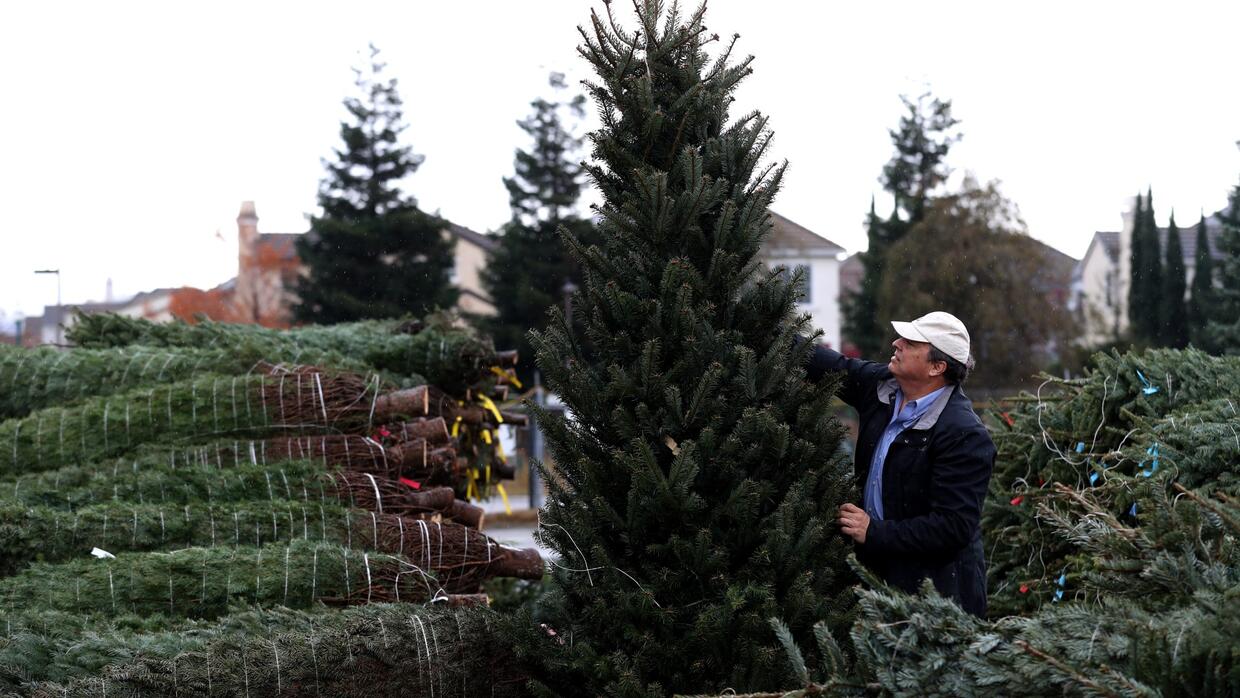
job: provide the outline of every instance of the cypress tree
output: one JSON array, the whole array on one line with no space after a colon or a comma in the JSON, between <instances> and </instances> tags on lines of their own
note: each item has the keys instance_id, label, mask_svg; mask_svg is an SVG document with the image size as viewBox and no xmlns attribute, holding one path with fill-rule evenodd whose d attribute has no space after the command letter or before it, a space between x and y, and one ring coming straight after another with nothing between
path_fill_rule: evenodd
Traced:
<instances>
[{"instance_id":1,"label":"cypress tree","mask_svg":"<svg viewBox=\"0 0 1240 698\"><path fill-rule=\"evenodd\" d=\"M1148 342L1157 343L1161 337L1160 326L1160 301L1163 291L1163 276L1161 248L1158 229L1155 219L1151 188L1147 192L1144 214L1143 237L1144 247L1142 258L1145 265L1142 294L1143 302L1140 311L1143 329L1142 336Z\"/></svg>"},{"instance_id":2,"label":"cypress tree","mask_svg":"<svg viewBox=\"0 0 1240 698\"><path fill-rule=\"evenodd\" d=\"M1132 219L1132 231L1130 237L1129 254L1130 258L1127 312L1129 322L1130 334L1135 340L1144 336L1144 311L1146 307L1145 285L1146 273L1144 224L1145 226L1144 203L1143 196L1138 193Z\"/></svg>"},{"instance_id":3,"label":"cypress tree","mask_svg":"<svg viewBox=\"0 0 1240 698\"><path fill-rule=\"evenodd\" d=\"M732 42L712 61L704 49L716 39L703 27L704 6L686 18L657 0L636 3L640 31L625 30L616 17L594 15L580 51L598 72L589 88L604 125L590 136L595 157L589 171L602 192L600 244L586 249L567 238L584 272L583 290L574 298L582 326L569 325L557 307L548 330L531 334L541 372L572 413L572 420L535 410L555 458L555 470L545 469L549 491L538 536L559 555L542 613L551 632L532 627L515 642L545 692L567 695L657 695L775 688L786 665L768 619L781 616L800 639L809 639L814 623L825 618L841 629L853 603L844 559L848 548L832 520L852 485L838 450L842 431L828 413L833 386L809 384L803 375L810 344L794 340L808 331L808 317L794 314L798 280L764 268L756 255L773 224L767 208L780 187L785 166L766 162L771 141L766 118L754 111L734 119L728 113L737 86L751 71L752 58L732 63Z\"/></svg>"},{"instance_id":4,"label":"cypress tree","mask_svg":"<svg viewBox=\"0 0 1240 698\"><path fill-rule=\"evenodd\" d=\"M1222 221L1222 232L1219 239L1219 250L1221 254L1219 277L1221 282L1208 331L1211 351L1240 354L1240 185L1236 185L1230 194L1228 208L1220 217Z\"/></svg>"},{"instance_id":5,"label":"cypress tree","mask_svg":"<svg viewBox=\"0 0 1240 698\"><path fill-rule=\"evenodd\" d=\"M1178 229L1172 212L1169 222L1165 252L1165 267L1163 271L1163 284L1160 296L1161 340L1162 345L1174 348L1181 348L1188 345L1189 329L1185 301L1186 285L1186 274Z\"/></svg>"},{"instance_id":6,"label":"cypress tree","mask_svg":"<svg viewBox=\"0 0 1240 698\"><path fill-rule=\"evenodd\" d=\"M296 241L297 252L309 272L298 282L294 315L301 322L334 323L370 318L397 317L412 313L421 315L434 308L454 306L459 292L449 282L454 263L452 242L445 236L446 221L418 209L413 199L399 191L400 181L415 172L424 159L398 140L405 127L395 79L381 80L385 64L378 60L378 49L371 45L368 70L355 69L358 94L343 101L353 121L340 123L342 148L335 150L335 162L323 161L328 173L319 186L318 201L323 213L310 219L310 231Z\"/></svg>"},{"instance_id":7,"label":"cypress tree","mask_svg":"<svg viewBox=\"0 0 1240 698\"><path fill-rule=\"evenodd\" d=\"M1203 211L1197 230L1194 277L1191 286L1191 294L1187 306L1187 310L1190 338L1196 343L1204 345L1206 341L1204 331L1215 305L1214 271L1214 262L1209 245L1207 225Z\"/></svg>"},{"instance_id":8,"label":"cypress tree","mask_svg":"<svg viewBox=\"0 0 1240 698\"><path fill-rule=\"evenodd\" d=\"M487 266L482 272L482 281L496 307L497 315L485 321L488 331L500 346L517 349L522 356L531 356L531 351L525 335L531 328L545 326L547 309L564 301L566 283L581 284L580 273L559 236L561 226L578 239L589 238L592 224L577 214L576 208L583 186L584 170L578 159L581 139L574 134L561 112L567 111L569 118L580 119L584 113L584 96L577 95L566 101L549 101L541 98L531 102L532 114L517 124L533 141L531 150L517 150L514 176L503 180L509 194L512 218L504 227ZM549 85L558 92L565 89L563 74L552 73ZM528 379L533 370L533 361L525 361L518 365L523 378Z\"/></svg>"},{"instance_id":9,"label":"cypress tree","mask_svg":"<svg viewBox=\"0 0 1240 698\"><path fill-rule=\"evenodd\" d=\"M887 248L883 222L876 214L874 197L867 217L867 250L858 254L863 271L859 288L844 299L843 316L843 335L861 351L872 350L881 344L882 336L878 323L878 296L882 281L883 258Z\"/></svg>"}]
</instances>

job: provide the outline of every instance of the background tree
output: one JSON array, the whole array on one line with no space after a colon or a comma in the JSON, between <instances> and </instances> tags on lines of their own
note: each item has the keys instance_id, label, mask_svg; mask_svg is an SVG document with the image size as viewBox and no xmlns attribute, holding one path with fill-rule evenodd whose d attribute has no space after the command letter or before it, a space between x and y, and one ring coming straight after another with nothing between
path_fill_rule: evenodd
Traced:
<instances>
[{"instance_id":1,"label":"background tree","mask_svg":"<svg viewBox=\"0 0 1240 698\"><path fill-rule=\"evenodd\" d=\"M1219 277L1221 282L1208 331L1211 350L1219 353L1240 354L1240 185L1236 185L1230 193L1228 207L1220 216L1223 228L1218 242L1221 255Z\"/></svg>"},{"instance_id":2,"label":"background tree","mask_svg":"<svg viewBox=\"0 0 1240 698\"><path fill-rule=\"evenodd\" d=\"M1146 311L1149 302L1146 283L1146 272L1148 265L1146 259L1144 199L1139 192L1135 200L1129 248L1129 274L1127 312L1129 324L1129 336L1135 339L1144 336Z\"/></svg>"},{"instance_id":3,"label":"background tree","mask_svg":"<svg viewBox=\"0 0 1240 698\"><path fill-rule=\"evenodd\" d=\"M310 219L310 231L296 241L298 255L309 270L296 286L299 302L293 311L297 321L327 323L412 314L421 315L435 308L454 306L458 293L449 280L453 264L452 243L445 235L446 221L418 210L414 200L400 191L400 182L415 171L424 159L398 140L406 127L402 122L402 105L395 79L381 80L385 64L378 61L378 49L371 45L368 66L354 70L359 95L343 100L351 119L340 124L342 147L334 150L335 161L323 161L328 173L319 185L318 203L323 213Z\"/></svg>"},{"instance_id":4,"label":"background tree","mask_svg":"<svg viewBox=\"0 0 1240 698\"><path fill-rule=\"evenodd\" d=\"M977 369L970 383L1007 388L1024 382L1048 363L1055 341L1071 336L1069 314L1051 300L1051 291L1056 285L1043 245L1030 238L1014 204L1003 197L994 182L982 186L967 178L960 193L935 198L922 221L889 251L889 273L880 291L879 307L882 318L914 318L936 309L949 309L969 326Z\"/></svg>"},{"instance_id":5,"label":"background tree","mask_svg":"<svg viewBox=\"0 0 1240 698\"><path fill-rule=\"evenodd\" d=\"M1159 344L1163 336L1162 328L1161 299L1164 291L1162 250L1152 202L1152 189L1150 189L1134 220L1134 230L1131 244L1133 248L1131 269L1129 314L1133 340L1147 344Z\"/></svg>"},{"instance_id":6,"label":"background tree","mask_svg":"<svg viewBox=\"0 0 1240 698\"><path fill-rule=\"evenodd\" d=\"M1215 300L1214 275L1214 262L1209 243L1206 219L1203 211L1197 230L1194 275L1187 310L1190 337L1195 344L1203 347L1208 343L1204 334L1206 326L1214 310Z\"/></svg>"},{"instance_id":7,"label":"background tree","mask_svg":"<svg viewBox=\"0 0 1240 698\"><path fill-rule=\"evenodd\" d=\"M1185 297L1187 285L1185 269L1178 228L1172 211L1169 222L1165 252L1165 261L1162 280L1163 284L1159 299L1160 331L1161 345L1174 348L1182 348L1188 345L1189 331Z\"/></svg>"},{"instance_id":8,"label":"background tree","mask_svg":"<svg viewBox=\"0 0 1240 698\"><path fill-rule=\"evenodd\" d=\"M525 333L546 324L548 308L563 301L565 282L581 283L580 272L560 239L560 227L579 240L587 240L594 226L579 215L576 208L583 188L584 169L579 160L580 139L565 119L579 120L584 114L584 96L577 95L565 101L537 99L531 103L532 114L517 124L533 139L531 150L517 150L513 177L503 179L509 195L513 218L505 225L481 279L497 310L497 315L483 322L498 346L517 348L524 357L533 357ZM551 73L550 85L557 94L566 88L563 74ZM523 378L529 378L534 364L528 359L518 364Z\"/></svg>"},{"instance_id":9,"label":"background tree","mask_svg":"<svg viewBox=\"0 0 1240 698\"><path fill-rule=\"evenodd\" d=\"M549 489L538 535L559 557L542 612L555 637L519 619L517 648L548 695L658 695L776 688L786 665L768 619L781 616L799 639L809 640L814 622L830 618L841 629L853 604L845 558L848 548L832 520L853 486L839 451L841 428L828 414L833 385L806 383L804 369L810 347L794 338L809 331L808 316L794 314L800 276L765 269L756 255L773 224L767 208L781 185L784 166L765 162L771 141L766 119L755 111L733 119L727 110L753 59L731 63L731 44L713 61L704 48L717 38L705 32L702 7L685 19L656 0L635 4L640 31L627 31L616 17L594 15L580 51L593 65L598 81L587 86L604 126L590 135L594 158L588 170L602 192L600 243L587 249L565 236L584 271L584 285L573 301L582 326L569 326L557 306L549 329L531 334L540 370L571 412L572 420L535 411L555 459L555 469L544 469Z\"/></svg>"},{"instance_id":10,"label":"background tree","mask_svg":"<svg viewBox=\"0 0 1240 698\"><path fill-rule=\"evenodd\" d=\"M874 214L873 200L867 231L868 245L861 257L864 276L859 291L845 301L844 334L866 358L876 356L884 351L890 335L886 322L877 315L877 296L883 284L886 251L901 240L909 230L923 219L932 193L945 182L950 173L945 161L949 150L962 136L954 130L959 122L951 115L951 101L934 98L927 92L914 100L901 96L906 111L897 128L889 131L896 153L884 167L880 182L893 197L894 205L890 218L880 224Z\"/></svg>"}]
</instances>

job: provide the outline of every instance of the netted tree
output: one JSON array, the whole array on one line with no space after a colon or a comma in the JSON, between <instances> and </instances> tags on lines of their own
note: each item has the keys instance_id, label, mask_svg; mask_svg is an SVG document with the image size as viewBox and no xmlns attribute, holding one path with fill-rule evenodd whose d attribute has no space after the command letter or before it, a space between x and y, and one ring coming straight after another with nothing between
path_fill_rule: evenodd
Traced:
<instances>
[{"instance_id":1,"label":"netted tree","mask_svg":"<svg viewBox=\"0 0 1240 698\"><path fill-rule=\"evenodd\" d=\"M703 26L704 7L687 17L655 0L636 4L637 30L624 29L616 17L593 15L580 50L598 74L588 90L598 106L604 126L590 136L595 159L589 174L602 192L600 243L587 247L566 236L585 275L571 326L557 309L547 330L531 333L540 369L571 411L572 419L537 413L556 465L544 468L549 491L538 534L560 557L544 610L550 632L533 627L516 642L541 692L601 695L664 695L671 692L775 687L785 664L769 617L781 616L798 637L809 638L816 620L842 625L853 604L844 560L849 547L833 525L833 515L854 486L839 449L841 432L829 409L834 384L809 384L804 371L810 345L794 341L809 330L809 317L794 312L799 280L763 268L756 255L772 224L767 208L780 186L785 166L767 162L771 140L766 118L754 111L733 120L728 111L738 85L751 71L751 58L732 63L733 39L713 61L705 49L718 39Z\"/></svg>"}]
</instances>

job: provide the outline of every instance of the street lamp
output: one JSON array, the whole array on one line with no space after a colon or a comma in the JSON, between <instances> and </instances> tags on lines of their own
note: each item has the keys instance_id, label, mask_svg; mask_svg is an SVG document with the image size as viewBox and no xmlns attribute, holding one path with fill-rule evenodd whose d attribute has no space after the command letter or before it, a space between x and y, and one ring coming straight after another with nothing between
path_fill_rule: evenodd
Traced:
<instances>
[{"instance_id":1,"label":"street lamp","mask_svg":"<svg viewBox=\"0 0 1240 698\"><path fill-rule=\"evenodd\" d=\"M61 273L59 269L45 269L43 270L35 270L34 274L55 274L57 281L57 346L63 344L63 326L61 290Z\"/></svg>"}]
</instances>

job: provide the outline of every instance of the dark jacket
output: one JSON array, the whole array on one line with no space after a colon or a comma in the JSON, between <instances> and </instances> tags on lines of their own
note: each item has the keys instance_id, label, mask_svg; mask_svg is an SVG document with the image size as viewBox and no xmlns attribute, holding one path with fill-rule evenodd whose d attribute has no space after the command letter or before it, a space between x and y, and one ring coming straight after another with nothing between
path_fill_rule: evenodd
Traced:
<instances>
[{"instance_id":1,"label":"dark jacket","mask_svg":"<svg viewBox=\"0 0 1240 698\"><path fill-rule=\"evenodd\" d=\"M979 525L981 509L997 452L988 432L959 385L943 393L918 421L900 434L890 448L884 463L882 482L883 520L870 520L865 543L857 548L859 559L889 583L910 592L915 592L924 578L930 578L940 593L957 601L964 610L983 617L986 610L986 573ZM824 347L815 348L808 369L810 379L819 380L825 373L844 372L840 397L859 412L860 426L855 452L856 481L865 483L875 449L892 415L896 382L885 364L851 359Z\"/></svg>"}]
</instances>

